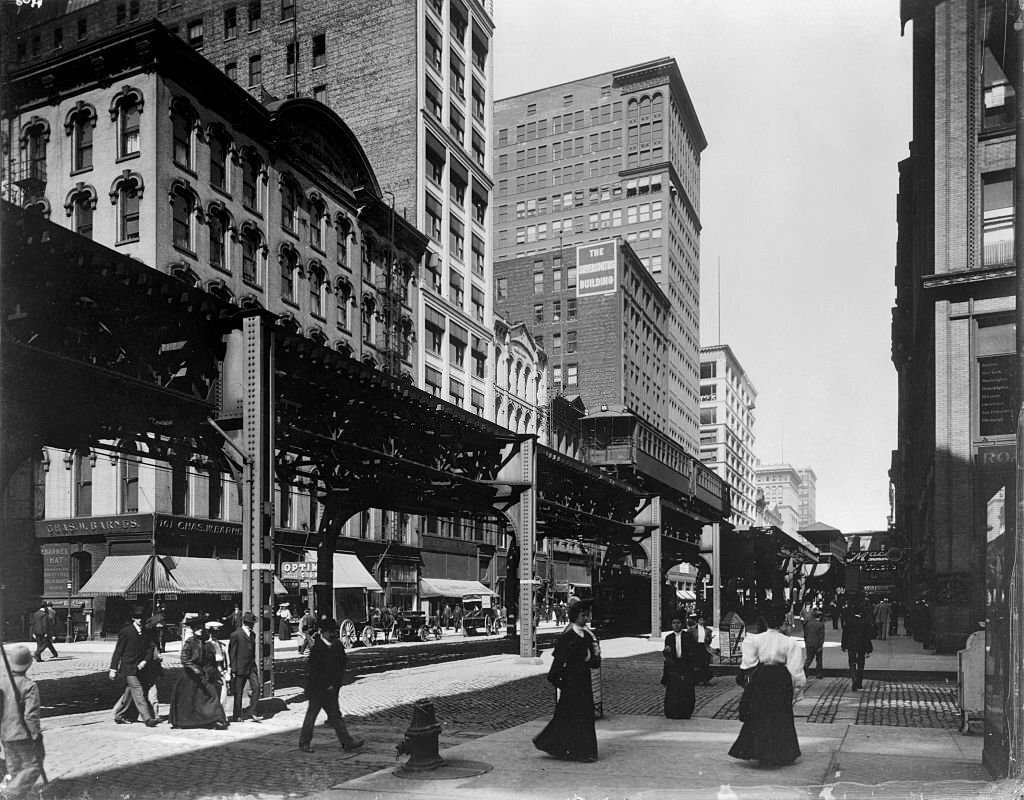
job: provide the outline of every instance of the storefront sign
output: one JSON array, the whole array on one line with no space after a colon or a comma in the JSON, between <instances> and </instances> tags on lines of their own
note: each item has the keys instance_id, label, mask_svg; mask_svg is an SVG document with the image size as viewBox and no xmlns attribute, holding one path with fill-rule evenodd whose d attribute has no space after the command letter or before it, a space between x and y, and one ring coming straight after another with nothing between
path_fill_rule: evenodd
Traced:
<instances>
[{"instance_id":1,"label":"storefront sign","mask_svg":"<svg viewBox=\"0 0 1024 800\"><path fill-rule=\"evenodd\" d=\"M67 585L70 575L70 561L71 545L67 543L48 543L40 545L40 549L43 559L43 593L47 595L67 595Z\"/></svg>"},{"instance_id":2,"label":"storefront sign","mask_svg":"<svg viewBox=\"0 0 1024 800\"><path fill-rule=\"evenodd\" d=\"M317 562L311 562L301 561L299 562L282 562L281 567L281 576L282 581L315 581L317 576Z\"/></svg>"},{"instance_id":3,"label":"storefront sign","mask_svg":"<svg viewBox=\"0 0 1024 800\"><path fill-rule=\"evenodd\" d=\"M979 434L983 436L1015 433L1019 403L1017 396L1016 357L1003 355L978 359L979 379Z\"/></svg>"},{"instance_id":4,"label":"storefront sign","mask_svg":"<svg viewBox=\"0 0 1024 800\"><path fill-rule=\"evenodd\" d=\"M595 296L617 292L617 249L615 240L593 244L577 246L577 282L576 297Z\"/></svg>"},{"instance_id":5,"label":"storefront sign","mask_svg":"<svg viewBox=\"0 0 1024 800\"><path fill-rule=\"evenodd\" d=\"M136 514L115 516L44 520L35 523L35 533L37 538L51 538L110 533L147 533L152 530L153 516L149 514Z\"/></svg>"},{"instance_id":6,"label":"storefront sign","mask_svg":"<svg viewBox=\"0 0 1024 800\"><path fill-rule=\"evenodd\" d=\"M976 459L977 467L984 469L992 469L1002 467L1016 467L1016 444L999 444L997 445L979 445Z\"/></svg>"},{"instance_id":7,"label":"storefront sign","mask_svg":"<svg viewBox=\"0 0 1024 800\"><path fill-rule=\"evenodd\" d=\"M242 524L224 521L185 517L176 517L157 514L156 519L156 529L158 533L182 533L196 535L221 535L242 536Z\"/></svg>"}]
</instances>

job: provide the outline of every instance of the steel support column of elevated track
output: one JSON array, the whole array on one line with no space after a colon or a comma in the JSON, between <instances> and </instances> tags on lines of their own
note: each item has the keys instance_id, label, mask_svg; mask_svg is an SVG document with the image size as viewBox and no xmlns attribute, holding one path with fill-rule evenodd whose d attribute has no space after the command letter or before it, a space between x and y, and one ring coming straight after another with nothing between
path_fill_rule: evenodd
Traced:
<instances>
[{"instance_id":1,"label":"steel support column of elevated track","mask_svg":"<svg viewBox=\"0 0 1024 800\"><path fill-rule=\"evenodd\" d=\"M661 496L650 496L638 511L633 522L637 527L642 526L650 538L650 560L651 568L650 603L651 621L650 628L652 641L661 638L661 621L662 589L664 582L662 563Z\"/></svg>"}]
</instances>

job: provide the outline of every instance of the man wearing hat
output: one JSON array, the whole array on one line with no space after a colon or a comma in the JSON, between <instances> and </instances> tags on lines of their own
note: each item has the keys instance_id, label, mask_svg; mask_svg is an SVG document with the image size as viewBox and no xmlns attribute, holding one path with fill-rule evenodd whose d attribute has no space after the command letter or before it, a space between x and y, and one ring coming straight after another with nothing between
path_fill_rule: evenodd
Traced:
<instances>
[{"instance_id":1,"label":"man wearing hat","mask_svg":"<svg viewBox=\"0 0 1024 800\"><path fill-rule=\"evenodd\" d=\"M816 670L818 679L823 678L823 648L825 640L825 625L822 619L822 611L816 608L811 611L812 617L804 626L804 635L805 657L804 671L809 674L812 662L816 662Z\"/></svg>"},{"instance_id":2,"label":"man wearing hat","mask_svg":"<svg viewBox=\"0 0 1024 800\"><path fill-rule=\"evenodd\" d=\"M339 640L339 626L335 619L327 618L320 622L319 633L310 650L307 665L306 695L308 699L307 711L300 731L299 744L300 751L310 753L315 751L311 745L315 721L321 709L326 710L328 723L334 730L344 750L349 751L357 750L364 745L364 741L353 737L348 731L339 707L338 694L343 681L348 659L344 647Z\"/></svg>"},{"instance_id":3,"label":"man wearing hat","mask_svg":"<svg viewBox=\"0 0 1024 800\"><path fill-rule=\"evenodd\" d=\"M258 652L253 627L255 623L255 615L246 611L241 617L241 626L230 634L228 649L228 661L230 665L233 697L233 710L230 722L241 722L243 718L242 711L243 694L247 684L250 690L250 703L248 717L255 722L259 722L263 719L254 712L261 693L258 664Z\"/></svg>"},{"instance_id":4,"label":"man wearing hat","mask_svg":"<svg viewBox=\"0 0 1024 800\"><path fill-rule=\"evenodd\" d=\"M109 666L109 678L114 681L119 675L125 679L126 687L121 697L113 707L114 719L117 724L126 724L130 722L123 714L133 702L141 720L149 727L156 727L157 721L154 717L146 696L146 690L139 678L139 670L144 669L147 663L148 642L142 631L142 623L144 612L142 606L134 606L131 613L131 621L119 631L117 643Z\"/></svg>"},{"instance_id":5,"label":"man wearing hat","mask_svg":"<svg viewBox=\"0 0 1024 800\"><path fill-rule=\"evenodd\" d=\"M44 754L40 718L40 698L37 684L25 674L33 662L33 655L25 645L15 645L4 655L11 672L4 669L0 674L0 740L3 746L7 772L10 777L4 788L3 795L6 799L27 797L38 778L42 775Z\"/></svg>"},{"instance_id":6,"label":"man wearing hat","mask_svg":"<svg viewBox=\"0 0 1024 800\"><path fill-rule=\"evenodd\" d=\"M41 663L43 654L48 648L54 658L59 656L53 644L53 637L55 633L55 626L54 617L49 612L47 604L43 603L38 611L33 614L31 621L31 633L37 645L35 655L35 660Z\"/></svg>"}]
</instances>

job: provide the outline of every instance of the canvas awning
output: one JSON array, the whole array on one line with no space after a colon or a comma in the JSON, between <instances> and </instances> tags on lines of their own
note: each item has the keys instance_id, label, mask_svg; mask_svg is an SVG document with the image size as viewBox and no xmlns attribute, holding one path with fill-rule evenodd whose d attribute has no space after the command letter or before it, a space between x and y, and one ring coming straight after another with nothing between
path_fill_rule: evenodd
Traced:
<instances>
[{"instance_id":1,"label":"canvas awning","mask_svg":"<svg viewBox=\"0 0 1024 800\"><path fill-rule=\"evenodd\" d=\"M421 598L439 597L464 598L474 596L495 596L494 592L478 581L431 578L421 578L419 582L419 593Z\"/></svg>"},{"instance_id":2,"label":"canvas awning","mask_svg":"<svg viewBox=\"0 0 1024 800\"><path fill-rule=\"evenodd\" d=\"M805 578L816 578L824 576L829 571L831 564L827 562L826 563L808 564L802 564L802 573Z\"/></svg>"},{"instance_id":3,"label":"canvas awning","mask_svg":"<svg viewBox=\"0 0 1024 800\"><path fill-rule=\"evenodd\" d=\"M243 573L241 560L193 557L129 555L106 557L88 581L80 589L79 594L104 595L151 594L155 592L159 594L240 594L242 590ZM285 594L286 590L275 575L274 582L274 594Z\"/></svg>"},{"instance_id":4,"label":"canvas awning","mask_svg":"<svg viewBox=\"0 0 1024 800\"><path fill-rule=\"evenodd\" d=\"M333 582L334 588L363 588L374 591L383 591L382 588L365 567L356 555L348 553L333 553Z\"/></svg>"}]
</instances>

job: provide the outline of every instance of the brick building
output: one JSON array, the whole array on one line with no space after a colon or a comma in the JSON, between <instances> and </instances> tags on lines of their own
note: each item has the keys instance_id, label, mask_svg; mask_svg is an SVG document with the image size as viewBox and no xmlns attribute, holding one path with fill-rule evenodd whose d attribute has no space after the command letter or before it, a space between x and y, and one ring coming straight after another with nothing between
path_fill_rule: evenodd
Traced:
<instances>
[{"instance_id":1,"label":"brick building","mask_svg":"<svg viewBox=\"0 0 1024 800\"><path fill-rule=\"evenodd\" d=\"M556 249L495 263L496 306L499 313L511 320L526 323L547 355L551 392L578 395L588 410L624 405L662 431L667 424L668 335L666 329L670 302L628 243L616 238L587 247ZM615 277L610 292L591 292L581 285L577 260L579 250L601 249Z\"/></svg>"},{"instance_id":2,"label":"brick building","mask_svg":"<svg viewBox=\"0 0 1024 800\"><path fill-rule=\"evenodd\" d=\"M1011 77L1020 64L1013 27L1018 4L1000 1L978 5L962 0L927 3L902 1L902 22L913 39L913 133L909 157L899 163L898 232L891 356L898 375L898 448L893 452L890 476L895 493L893 539L909 555L903 565L906 604L928 602L930 629L919 621L917 633L927 644L947 653L962 647L980 620L989 619L989 641L1008 642L1006 599L1018 500L1015 491L1017 397L1014 238L1014 120L1018 108ZM995 649L986 668L994 693L1006 677ZM995 693L985 701L995 708L1003 703Z\"/></svg>"},{"instance_id":3,"label":"brick building","mask_svg":"<svg viewBox=\"0 0 1024 800\"><path fill-rule=\"evenodd\" d=\"M665 58L498 100L495 104L496 262L619 235L629 243L670 302L664 326L668 351L668 372L659 379L665 395L658 403L659 427L693 454L699 451L699 167L706 140L675 60ZM552 348L547 347L553 365L559 362Z\"/></svg>"}]
</instances>

